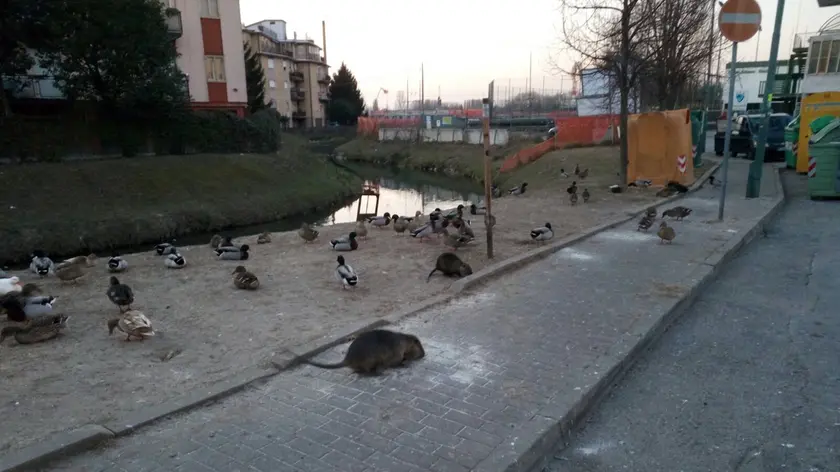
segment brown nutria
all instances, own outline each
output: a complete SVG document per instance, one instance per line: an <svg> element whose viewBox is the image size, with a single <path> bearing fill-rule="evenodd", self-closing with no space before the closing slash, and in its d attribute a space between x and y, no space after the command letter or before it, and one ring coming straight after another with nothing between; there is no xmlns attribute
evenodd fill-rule
<svg viewBox="0 0 840 472"><path fill-rule="evenodd" d="M325 369L334 369L349 367L356 373L378 375L388 368L403 366L405 362L421 359L425 356L425 352L419 339L413 335L381 329L375 329L358 335L350 345L344 358L341 362L330 364L320 363L307 359L302 362Z"/></svg>
<svg viewBox="0 0 840 472"><path fill-rule="evenodd" d="M446 252L437 257L435 268L428 274L427 283L436 271L440 271L447 276L456 276L463 277L471 275L473 273L470 265L462 261L456 254L450 252Z"/></svg>

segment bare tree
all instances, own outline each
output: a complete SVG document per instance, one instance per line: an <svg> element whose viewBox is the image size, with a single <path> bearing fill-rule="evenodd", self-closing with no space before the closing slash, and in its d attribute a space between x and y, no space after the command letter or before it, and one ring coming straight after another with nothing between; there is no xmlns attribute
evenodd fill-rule
<svg viewBox="0 0 840 472"><path fill-rule="evenodd" d="M406 103L405 92L400 90L395 93L397 94L396 95L394 109L399 110L405 109L406 107Z"/></svg>
<svg viewBox="0 0 840 472"><path fill-rule="evenodd" d="M630 99L631 92L638 79L639 74L652 55L658 51L648 46L650 34L649 13L670 0L560 0L563 19L561 41L572 53L580 57L584 67L595 67L605 72L616 81L619 93L620 109L620 164L619 175L622 186L627 180L628 148L628 138L627 134Z"/></svg>

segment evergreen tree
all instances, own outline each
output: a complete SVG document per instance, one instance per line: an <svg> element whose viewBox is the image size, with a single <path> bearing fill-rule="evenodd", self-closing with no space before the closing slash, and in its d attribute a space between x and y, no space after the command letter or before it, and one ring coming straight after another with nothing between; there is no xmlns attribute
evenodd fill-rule
<svg viewBox="0 0 840 472"><path fill-rule="evenodd" d="M331 121L336 122L342 125L353 125L357 123L358 117L365 113L365 102L359 89L356 78L343 62L337 73L333 75L329 88L330 96L330 101L327 107L327 113Z"/></svg>
<svg viewBox="0 0 840 472"><path fill-rule="evenodd" d="M268 107L265 101L265 90L266 80L264 72L259 59L250 47L247 41L244 46L246 77L246 83L248 107L251 114Z"/></svg>

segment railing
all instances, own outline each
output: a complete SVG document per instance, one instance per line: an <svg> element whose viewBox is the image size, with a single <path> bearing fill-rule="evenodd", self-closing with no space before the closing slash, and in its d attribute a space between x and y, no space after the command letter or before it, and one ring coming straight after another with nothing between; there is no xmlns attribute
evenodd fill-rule
<svg viewBox="0 0 840 472"><path fill-rule="evenodd" d="M304 75L302 72L298 71L292 71L294 72L290 72L290 79L294 81L302 82L304 79Z"/></svg>
<svg viewBox="0 0 840 472"><path fill-rule="evenodd" d="M166 15L167 33L174 39L180 38L183 34L183 30L182 15L179 9L173 8L166 8Z"/></svg>
<svg viewBox="0 0 840 472"><path fill-rule="evenodd" d="M793 43L793 49L807 49L809 46L809 39L814 36L821 34L818 32L806 32L804 33L800 33L795 35Z"/></svg>
<svg viewBox="0 0 840 472"><path fill-rule="evenodd" d="M272 44L274 43L267 44L260 42L259 48L259 52L263 53L280 55L286 57L293 58L293 52L290 48L282 46L278 44Z"/></svg>
<svg viewBox="0 0 840 472"><path fill-rule="evenodd" d="M324 102L328 102L330 99L329 94L325 92L322 92L318 94L319 101Z"/></svg>
<svg viewBox="0 0 840 472"><path fill-rule="evenodd" d="M305 98L305 91L302 89L297 87L293 87L295 88L292 88L290 93L291 97L292 100L297 101L303 101Z"/></svg>
<svg viewBox="0 0 840 472"><path fill-rule="evenodd" d="M292 114L292 118L295 119L305 119L306 117L306 112L304 111L294 111Z"/></svg>
<svg viewBox="0 0 840 472"><path fill-rule="evenodd" d="M317 79L318 82L324 84L329 84L330 80L329 74L325 74L319 73Z"/></svg>
<svg viewBox="0 0 840 472"><path fill-rule="evenodd" d="M13 84L12 94L16 97L21 98L54 99L63 99L64 95L55 85L55 79L53 76L41 75L32 75L28 76L7 76L4 84L8 86Z"/></svg>
<svg viewBox="0 0 840 472"><path fill-rule="evenodd" d="M323 57L317 54L305 53L300 53L302 54L297 54L295 58L299 60L311 61L316 62L324 62Z"/></svg>

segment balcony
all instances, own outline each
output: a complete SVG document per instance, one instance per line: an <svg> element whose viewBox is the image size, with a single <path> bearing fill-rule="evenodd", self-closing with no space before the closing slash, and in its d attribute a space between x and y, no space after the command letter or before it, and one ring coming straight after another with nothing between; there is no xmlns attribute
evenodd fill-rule
<svg viewBox="0 0 840 472"><path fill-rule="evenodd" d="M320 92L318 98L320 102L328 102L330 101L330 97L328 92Z"/></svg>
<svg viewBox="0 0 840 472"><path fill-rule="evenodd" d="M318 54L304 53L298 53L295 58L297 60L313 62L318 62L323 63L323 57Z"/></svg>
<svg viewBox="0 0 840 472"><path fill-rule="evenodd" d="M298 71L294 71L289 73L290 79L294 82L303 82L304 80L304 76L303 72Z"/></svg>
<svg viewBox="0 0 840 472"><path fill-rule="evenodd" d="M299 102L304 100L305 98L305 91L302 89L298 87L293 87L295 88L292 88L290 93L291 97L291 100Z"/></svg>
<svg viewBox="0 0 840 472"><path fill-rule="evenodd" d="M167 8L165 12L166 17L167 31L168 35L174 40L180 38L183 34L182 14L177 8Z"/></svg>
<svg viewBox="0 0 840 472"><path fill-rule="evenodd" d="M331 80L328 74L324 74L320 73L319 72L317 80L318 82L319 83L327 85L329 84Z"/></svg>
<svg viewBox="0 0 840 472"><path fill-rule="evenodd" d="M261 41L258 47L258 52L262 54L276 55L291 58L293 58L293 53L292 49L283 45L270 43L265 43Z"/></svg>
<svg viewBox="0 0 840 472"><path fill-rule="evenodd" d="M306 119L306 112L304 111L294 111L292 114L292 119L297 120L301 120Z"/></svg>

